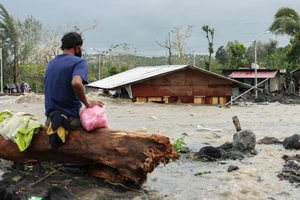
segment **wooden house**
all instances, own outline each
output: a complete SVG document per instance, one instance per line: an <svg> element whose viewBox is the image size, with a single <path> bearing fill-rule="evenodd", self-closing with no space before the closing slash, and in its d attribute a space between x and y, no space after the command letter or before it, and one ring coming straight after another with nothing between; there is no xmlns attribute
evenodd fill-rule
<svg viewBox="0 0 300 200"><path fill-rule="evenodd" d="M237 96L237 91L251 88L251 85L246 84L230 78L190 65L166 65L162 66L154 66L138 67L88 84L88 87L100 88L106 91L112 90L120 97L126 97L130 98L134 101L141 102L152 102L173 103L177 102L184 103L207 104L225 104L230 100L232 96Z"/></svg>

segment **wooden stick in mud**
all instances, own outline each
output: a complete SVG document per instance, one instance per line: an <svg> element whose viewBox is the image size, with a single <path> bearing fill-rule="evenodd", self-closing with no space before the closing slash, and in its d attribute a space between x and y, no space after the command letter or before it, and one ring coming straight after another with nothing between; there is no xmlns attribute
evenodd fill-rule
<svg viewBox="0 0 300 200"><path fill-rule="evenodd" d="M168 137L157 134L138 132L116 131L105 128L95 130L88 133L83 128L78 128L70 132L67 137L66 143L56 149L52 149L49 143L49 138L46 132L48 127L42 127L39 133L33 137L30 147L23 152L20 152L16 144L9 140L5 140L0 134L0 158L11 160L15 162L26 163L39 162L41 161L74 164L84 164L90 166L90 173L94 176L113 182L124 183L129 182L139 184L144 183L147 178L147 174L151 172L161 163L167 163L170 159L175 160L181 157L172 146Z"/></svg>
<svg viewBox="0 0 300 200"><path fill-rule="evenodd" d="M233 116L235 117L232 117L233 121L234 124L237 132L241 131L241 128L239 120L237 116Z"/></svg>

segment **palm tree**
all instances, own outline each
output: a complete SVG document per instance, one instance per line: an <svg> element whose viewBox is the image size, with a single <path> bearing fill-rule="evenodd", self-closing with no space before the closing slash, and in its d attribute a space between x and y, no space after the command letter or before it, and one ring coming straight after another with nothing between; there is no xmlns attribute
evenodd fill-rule
<svg viewBox="0 0 300 200"><path fill-rule="evenodd" d="M285 49L286 49L286 58L289 64L289 69L293 69L300 66L300 17L299 15L294 9L286 7L284 7L279 9L276 13L274 17L274 20L269 29L272 33L277 34L283 35L285 34L291 36L290 43Z"/></svg>
<svg viewBox="0 0 300 200"><path fill-rule="evenodd" d="M279 34L283 35L286 34L292 37L295 37L297 41L300 41L300 17L299 15L294 9L286 7L282 7L284 8L280 8L276 13L274 17L274 21L273 22L269 28L270 31L275 34Z"/></svg>

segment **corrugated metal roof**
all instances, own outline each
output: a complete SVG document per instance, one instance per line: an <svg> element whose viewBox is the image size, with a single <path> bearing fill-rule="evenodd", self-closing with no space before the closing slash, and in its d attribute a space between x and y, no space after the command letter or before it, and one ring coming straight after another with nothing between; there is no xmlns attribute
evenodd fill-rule
<svg viewBox="0 0 300 200"><path fill-rule="evenodd" d="M255 72L253 71L234 71L236 72L231 72L233 73L228 76L231 78L255 78ZM257 71L257 78L274 78L276 76L277 72L278 71Z"/></svg>
<svg viewBox="0 0 300 200"><path fill-rule="evenodd" d="M108 77L104 79L93 82L87 85L87 86L105 89L114 89L135 83L152 78L152 77L164 75L173 72L185 69L186 68L191 68L202 72L219 78L228 80L234 82L238 85L245 88L249 88L252 86L215 73L196 67L188 65L163 65L161 66L151 66L137 67L127 71Z"/></svg>

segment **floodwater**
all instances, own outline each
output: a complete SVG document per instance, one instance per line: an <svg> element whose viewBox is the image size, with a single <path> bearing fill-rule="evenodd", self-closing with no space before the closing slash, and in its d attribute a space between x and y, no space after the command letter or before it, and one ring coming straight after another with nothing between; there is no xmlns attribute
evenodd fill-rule
<svg viewBox="0 0 300 200"><path fill-rule="evenodd" d="M131 131L142 131L161 134L169 137L172 142L186 134L184 140L191 151L195 152L206 145L218 146L226 142L231 142L233 135L236 131L231 118L236 115L239 119L242 129L250 129L255 133L257 141L266 136L272 136L282 140L286 137L299 133L300 123L300 105L286 105L275 103L265 105L247 104L249 105L232 106L228 108L213 106L179 104L173 105L149 103L133 103L129 101L98 97L105 103L110 128ZM221 200L266 199L299 199L300 191L296 186L284 180L280 180L277 176L281 171L284 162L280 157L285 154L292 155L297 154L297 151L285 150L282 145L255 145L258 155L239 161L228 160L220 162L203 162L187 159L183 156L178 160L170 163L165 166L159 165L152 173L148 174L148 180L143 186L145 193L134 195L129 193L127 197L138 196L134 199L192 200L213 199ZM41 124L45 121L43 106L43 102L27 103L14 103L7 97L0 97L0 102L6 101L6 103L0 103L0 110L8 109L14 112L25 111L40 117ZM103 196L103 190L90 188L86 188L76 193L81 199L96 199ZM239 167L238 171L227 172L228 165L235 165ZM127 199L124 193L123 198Z"/></svg>

